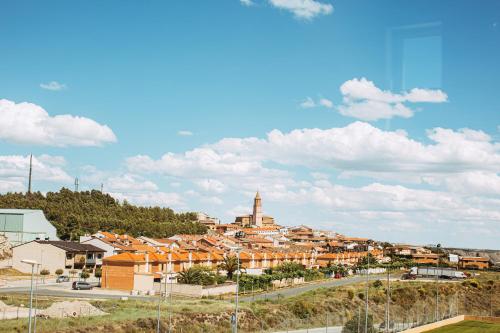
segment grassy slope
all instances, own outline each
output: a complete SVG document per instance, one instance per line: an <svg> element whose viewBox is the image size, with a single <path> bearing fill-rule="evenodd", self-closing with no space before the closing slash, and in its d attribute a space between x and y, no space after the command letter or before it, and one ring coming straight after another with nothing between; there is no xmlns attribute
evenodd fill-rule
<svg viewBox="0 0 500 333"><path fill-rule="evenodd" d="M259 332L262 326L266 332L288 328L311 327L323 327L328 315L329 325L340 325L356 314L359 308L365 306L362 298L364 284L334 288L324 288L312 291L290 298L241 304L240 332ZM91 303L110 314L104 317L84 318L73 318L61 320L53 319L45 319L39 320L37 332L63 333L74 332L152 332L156 324L156 302L120 301L92 301ZM175 299L173 303L175 332L180 332L180 326L184 332L196 333L229 332L229 317L233 306L230 302L211 299L194 300L190 299ZM493 276L482 276L477 287L473 287L459 283L440 283L440 305L443 312L447 310L447 300L453 300L455 295L460 295L460 313L467 312L471 314L472 307L476 310L478 315L489 313L489 300L492 293L493 309L500 309L500 288L488 289L488 280ZM393 296L391 308L391 317L400 321L409 313L417 311L433 313L433 307L435 284L411 281L392 284ZM385 308L385 290L383 286L378 288L370 287L370 312L375 316L375 322L382 322ZM0 321L0 332L25 332L27 319ZM10 296L3 300L8 304L27 304L26 296ZM167 321L169 308L163 305L162 316L165 324ZM48 306L53 300L46 299L38 303L43 307ZM466 292L468 308L464 309L463 296ZM500 282L496 282L495 286L500 286Z"/></svg>
<svg viewBox="0 0 500 333"><path fill-rule="evenodd" d="M443 327L433 330L426 332L429 333L500 333L500 324L487 323L483 322L475 321L463 321L463 322Z"/></svg>

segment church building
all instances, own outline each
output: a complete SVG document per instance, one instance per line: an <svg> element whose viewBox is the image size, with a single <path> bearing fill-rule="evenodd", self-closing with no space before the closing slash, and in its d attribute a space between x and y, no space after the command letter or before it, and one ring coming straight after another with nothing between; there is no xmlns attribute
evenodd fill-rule
<svg viewBox="0 0 500 333"><path fill-rule="evenodd" d="M242 227L260 227L275 226L275 222L273 217L263 215L262 208L262 203L261 198L259 192L257 192L254 201L253 210L253 214L241 216L236 217L234 224L236 224Z"/></svg>

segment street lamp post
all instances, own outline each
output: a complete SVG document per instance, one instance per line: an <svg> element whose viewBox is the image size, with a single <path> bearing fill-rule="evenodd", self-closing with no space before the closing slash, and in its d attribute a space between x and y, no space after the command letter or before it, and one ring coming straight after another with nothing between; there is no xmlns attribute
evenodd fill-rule
<svg viewBox="0 0 500 333"><path fill-rule="evenodd" d="M33 282L34 272L34 268L37 263L36 261L27 259L24 259L20 262L31 265L31 271L32 271L31 275L30 294L30 303L29 312L28 329L28 333L31 333L32 325L32 312L33 292Z"/></svg>
<svg viewBox="0 0 500 333"><path fill-rule="evenodd" d="M172 331L172 314L173 310L172 305L172 300L173 282L173 278L171 273L169 282L170 286L169 303L169 326L168 333L171 333Z"/></svg>
<svg viewBox="0 0 500 333"><path fill-rule="evenodd" d="M162 293L161 295L162 289L162 280L165 276L166 275L160 272L158 273L160 276L160 281L158 299L157 318L157 327L156 332L159 333L160 333L160 319L161 305ZM165 290L166 292L166 287Z"/></svg>
<svg viewBox="0 0 500 333"><path fill-rule="evenodd" d="M369 246L368 244L367 251L367 263L366 282L366 291L365 310L365 328L364 333L367 333L368 331L368 312L369 306L368 302L369 292L369 271L370 259Z"/></svg>
<svg viewBox="0 0 500 333"><path fill-rule="evenodd" d="M440 244L437 244L436 248L437 248L436 252L437 252L436 272L436 304L435 315L436 321L439 321L439 287L438 283L439 273L439 250L441 246Z"/></svg>
<svg viewBox="0 0 500 333"><path fill-rule="evenodd" d="M237 333L238 329L238 317L239 289L239 285L240 265L240 254L241 248L238 248L235 250L237 257L236 285L235 306L235 310L233 324L233 333Z"/></svg>

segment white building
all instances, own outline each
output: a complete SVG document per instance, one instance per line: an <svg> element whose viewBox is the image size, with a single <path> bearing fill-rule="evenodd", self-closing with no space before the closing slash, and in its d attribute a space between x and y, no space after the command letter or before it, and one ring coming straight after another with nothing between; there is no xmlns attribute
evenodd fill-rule
<svg viewBox="0 0 500 333"><path fill-rule="evenodd" d="M105 251L90 244L81 244L76 242L58 241L48 241L37 240L12 247L12 268L13 268L25 273L31 273L31 265L23 263L22 260L27 259L36 261L40 265L40 269L47 269L53 275L58 268L67 271L74 269L78 270L84 268L92 270L102 265L103 256Z"/></svg>
<svg viewBox="0 0 500 333"><path fill-rule="evenodd" d="M14 246L38 239L47 240L58 240L56 233L56 228L46 219L42 210L18 209L0 209L0 235L6 236L10 243Z"/></svg>

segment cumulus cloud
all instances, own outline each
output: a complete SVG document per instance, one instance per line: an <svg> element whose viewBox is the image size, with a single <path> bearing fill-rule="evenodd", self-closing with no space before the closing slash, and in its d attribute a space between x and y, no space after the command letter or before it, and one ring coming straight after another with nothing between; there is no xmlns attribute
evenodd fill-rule
<svg viewBox="0 0 500 333"><path fill-rule="evenodd" d="M116 192L109 192L109 194L118 200L122 201L126 200L130 203L138 205L147 206L173 207L178 209L185 208L186 206L184 201L180 195L176 193L172 193L157 191L148 191L146 192L130 192L126 193Z"/></svg>
<svg viewBox="0 0 500 333"><path fill-rule="evenodd" d="M205 190L220 194L230 188L250 192L258 188L266 188L281 193L291 188L300 188L310 186L307 182L296 179L290 169L299 166L311 169L316 180L327 180L322 170L338 171L341 178L359 177L424 184L446 184L443 179L452 175L473 172L497 174L500 169L500 145L484 132L470 129L455 130L439 128L432 129L427 132L428 142L422 142L409 138L407 133L401 130L385 131L364 122L354 122L344 127L325 129L299 129L286 133L276 130L271 131L265 139L253 138L229 138L182 153L167 153L157 160L145 155L131 156L126 162L128 168L132 173L148 174L152 173L186 179Z"/></svg>
<svg viewBox="0 0 500 333"><path fill-rule="evenodd" d="M106 125L102 125L91 119L67 114L63 115L50 116L46 110L36 104L24 102L22 103L17 103L4 99L0 99L0 140L22 144L29 144L55 146L59 147L74 146L100 146L106 143L111 143L117 141L116 137L112 130Z"/></svg>
<svg viewBox="0 0 500 333"><path fill-rule="evenodd" d="M253 1L249 0L240 0L240 3L245 6L250 6L254 5Z"/></svg>
<svg viewBox="0 0 500 333"><path fill-rule="evenodd" d="M269 0L270 4L275 7L293 13L294 17L298 19L309 20L321 15L330 15L333 11L333 6L327 3L323 3L315 0Z"/></svg>
<svg viewBox="0 0 500 333"><path fill-rule="evenodd" d="M345 82L341 85L340 90L343 96L343 104L338 107L338 111L343 115L352 117L368 121L373 121L381 119L389 119L396 117L410 118L414 115L414 111L404 103L442 103L447 101L447 94L440 90L434 90L415 88L409 91L399 94L389 91L385 91L377 87L373 82L363 78L359 79L355 78Z"/></svg>
<svg viewBox="0 0 500 333"><path fill-rule="evenodd" d="M66 89L68 87L64 84L60 83L56 81L52 81L48 83L41 83L40 86L42 89L54 91L58 91Z"/></svg>
<svg viewBox="0 0 500 333"><path fill-rule="evenodd" d="M26 191L27 189L29 170L29 156L13 155L4 155L0 157L0 192L17 191ZM65 163L64 158L59 156L39 155L41 156L33 156L33 165L32 178L34 182L42 181L51 182L59 184L69 184L73 179L64 171L62 167Z"/></svg>

